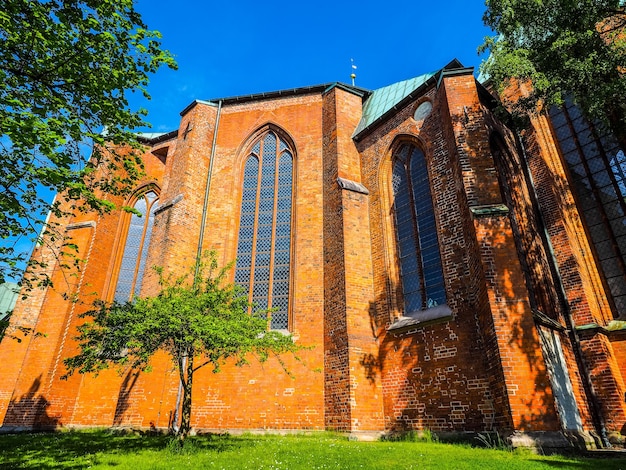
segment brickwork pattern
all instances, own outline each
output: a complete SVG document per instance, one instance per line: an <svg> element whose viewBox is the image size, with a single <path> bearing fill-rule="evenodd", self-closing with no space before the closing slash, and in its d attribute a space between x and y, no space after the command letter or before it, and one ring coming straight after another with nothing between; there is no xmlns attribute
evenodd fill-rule
<svg viewBox="0 0 626 470"><path fill-rule="evenodd" d="M607 326L612 318L588 243L545 122L534 121L524 140L537 199L521 167L523 160L514 136L496 119L469 69L448 71L355 142L351 136L362 114L362 96L343 87L225 103L194 102L183 114L178 134L145 150L146 174L138 187L150 185L160 196L147 262L177 275L188 271L200 250L216 250L221 265L233 261L236 255L244 160L257 136L271 129L294 149L290 328L298 342L312 348L301 353L302 362L284 357L291 378L276 359L240 368L229 361L218 375L200 368L194 381L192 426L197 429L332 429L345 432L413 430L454 431L557 431L561 428L532 310L538 310L565 326L568 313L557 297L560 279L575 323ZM0 388L0 417L4 427L121 426L164 429L171 426L178 393L178 377L166 353L154 356L151 373L105 371L97 377L75 375L64 382L62 359L77 351L73 336L92 298L112 299L129 215L118 211L101 217L85 213L61 222L80 247L79 256L88 261L76 276L68 276L44 246L34 255L50 260L49 271L57 288L34 292L17 306L13 320L47 335L0 343L0 360L7 365ZM393 213L392 158L395 147L408 142L422 149L427 160L450 318L401 330L388 330L404 313ZM582 351L608 429L619 432L624 424L624 338L595 329L582 337ZM575 348L566 332L559 335L585 430L593 428L592 412ZM549 246L540 234L544 221L561 278L551 271ZM156 275L147 270L141 294L157 293ZM416 108L428 99L433 111L421 122L413 119ZM495 130L502 136L503 152L495 156L490 138ZM366 187L365 192L338 185L338 178ZM64 296L75 294L85 301L71 304Z"/></svg>
<svg viewBox="0 0 626 470"><path fill-rule="evenodd" d="M534 133L524 136L531 171L545 223L552 245L574 325L579 326L595 323L604 326L612 319L611 310L601 282L598 268L592 263L593 253L567 181L567 171L557 152L557 147L549 130L549 124L544 116L533 120ZM588 393L594 394L601 407L601 418L609 432L620 432L626 421L626 404L623 399L626 391L618 362L623 361L614 352L609 339L601 335L583 335L581 339L582 357L591 381L592 390ZM586 400L579 394L577 400L584 411ZM573 364L568 364L569 370L577 370Z"/></svg>
<svg viewBox="0 0 626 470"><path fill-rule="evenodd" d="M234 106L223 110L215 154L204 248L218 250L218 255L223 262L234 260L236 245L241 147L261 127L270 123L286 133L301 136L296 142L295 224L292 329L304 344L313 346L313 350L302 353L302 363L285 357L286 366L297 379L290 378L276 360L240 369L229 363L218 376L202 368L195 379L193 426L206 429L237 428L318 429L324 428L323 393L323 374L319 372L323 342L321 323L323 303L321 217L322 210L320 133L310 126L321 117L320 96L306 96L263 103L252 114L246 106ZM178 387L177 377L167 356L158 354L152 362L152 372L135 375L126 371L120 378L113 370L102 374L98 378L74 376L68 381L60 381L61 369L49 378L53 361L69 355L76 349L70 340L60 346L55 339L73 336L77 316L85 307L74 307L71 315L58 310L71 308L61 297L56 308L48 291L45 311L35 312L48 334L46 344L55 351L46 351L46 362L33 344L43 338L32 339L22 368L15 371L22 381L8 394L14 402L25 403L20 409L34 409L30 404L39 400L56 425L106 425L167 428L172 418ZM157 147L169 146L165 165L148 150L145 156L148 161L145 183L156 181L160 187L160 206L167 206L157 214L147 265L160 265L170 272L186 272L195 260L217 107L199 103L183 116L178 137ZM85 271L82 294L95 291L103 297L115 287L106 285L115 269L113 265L123 240L123 214L115 213L98 221L90 262ZM143 294L155 293L155 276L146 271ZM4 425L34 425L16 411L15 418L5 419ZM158 171L150 165L152 160L160 165ZM44 380L51 384L42 394Z"/></svg>
<svg viewBox="0 0 626 470"><path fill-rule="evenodd" d="M387 429L478 430L493 429L503 424L497 420L493 393L488 374L483 339L478 326L478 315L481 299L480 279L484 279L476 249L475 233L467 208L467 195L460 180L462 170L457 163L456 143L452 131L445 95L441 90L430 89L423 97L400 111L359 143L363 161L363 181L370 191L372 204L372 250L375 267L376 305L373 321L381 342L379 357L372 361L372 373L382 374L385 408L385 424ZM448 302L453 312L453 321L441 324L422 327L396 336L386 332L386 327L403 312L394 233L390 183L392 150L402 139L414 142L423 149L427 159L439 234ZM412 118L413 111L424 98L434 102L432 114L423 122L415 122ZM473 196L482 193L482 189L472 191Z"/></svg>
<svg viewBox="0 0 626 470"><path fill-rule="evenodd" d="M494 120L491 125L494 130L492 137L492 151L494 155L504 199L510 209L509 217L519 257L529 294L528 298L532 308L552 319L563 331L567 330L567 323L555 281L548 259L550 255L547 251L546 244L542 236L543 228L538 218L534 198L534 193L526 177L526 172L523 168L524 162L518 153L507 150L517 148L514 136ZM593 429L593 423L583 382L573 347L568 336L561 332L559 336L572 384L572 390L584 424L587 429ZM549 381L548 373L545 369L537 376L536 383L539 388L545 388ZM540 346L535 354L529 349L529 357L541 355L542 351ZM503 136L507 135L506 144Z"/></svg>

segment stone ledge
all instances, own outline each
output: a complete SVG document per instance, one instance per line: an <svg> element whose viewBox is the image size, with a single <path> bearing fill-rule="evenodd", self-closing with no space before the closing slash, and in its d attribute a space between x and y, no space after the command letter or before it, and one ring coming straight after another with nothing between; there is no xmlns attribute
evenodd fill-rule
<svg viewBox="0 0 626 470"><path fill-rule="evenodd" d="M526 432L516 431L506 438L507 442L514 448L527 448L546 451L547 450L559 450L568 449L581 451L582 450L593 449L597 447L598 443L590 433L585 431L548 431Z"/></svg>
<svg viewBox="0 0 626 470"><path fill-rule="evenodd" d="M156 209L155 208L154 214L156 215L170 208L174 205L181 201L184 195L180 194L176 196L171 200L165 203Z"/></svg>
<svg viewBox="0 0 626 470"><path fill-rule="evenodd" d="M344 178L338 177L337 182L340 188L366 195L369 195L369 192L367 188L361 184Z"/></svg>
<svg viewBox="0 0 626 470"><path fill-rule="evenodd" d="M576 326L576 331L580 334L584 334L593 335L599 333L607 336L613 334L626 334L626 321L612 320L607 325L603 326L599 325L596 323L591 323L583 325Z"/></svg>
<svg viewBox="0 0 626 470"><path fill-rule="evenodd" d="M494 217L506 215L510 212L507 206L503 204L493 204L489 205L475 206L469 208L473 216L478 218L485 217Z"/></svg>
<svg viewBox="0 0 626 470"><path fill-rule="evenodd" d="M442 443L468 443L475 446L490 447L498 448L500 446L527 449L534 452L548 454L554 452L564 453L569 452L578 453L596 449L600 444L600 440L591 433L584 431L538 431L530 432L516 431L500 432L494 430L490 431L432 431L433 436Z"/></svg>
<svg viewBox="0 0 626 470"><path fill-rule="evenodd" d="M379 441L384 434L382 431L353 431L349 433L348 438L351 441L372 442Z"/></svg>
<svg viewBox="0 0 626 470"><path fill-rule="evenodd" d="M387 331L394 334L410 334L427 325L442 321L448 320L452 318L452 310L445 304L437 306L421 311L412 312L407 315L400 318L387 328Z"/></svg>
<svg viewBox="0 0 626 470"><path fill-rule="evenodd" d="M81 222L69 224L67 225L65 230L67 231L85 228L96 228L96 222L94 221L88 221L84 222Z"/></svg>

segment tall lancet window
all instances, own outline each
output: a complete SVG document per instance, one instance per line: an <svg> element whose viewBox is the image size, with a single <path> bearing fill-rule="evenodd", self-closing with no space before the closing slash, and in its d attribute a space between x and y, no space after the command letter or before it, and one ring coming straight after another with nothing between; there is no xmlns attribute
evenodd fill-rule
<svg viewBox="0 0 626 470"><path fill-rule="evenodd" d="M550 115L555 134L560 146L562 156L567 167L579 210L587 227L588 234L593 244L597 262L601 269L617 313L620 319L626 318L626 155L613 135L604 128L587 120L582 114L580 109L570 100L566 98L565 107L550 109Z"/></svg>
<svg viewBox="0 0 626 470"><path fill-rule="evenodd" d="M151 189L139 197L133 207L142 215L132 214L129 225L120 266L114 299L119 302L129 301L140 292L154 220L154 212L157 207L158 195Z"/></svg>
<svg viewBox="0 0 626 470"><path fill-rule="evenodd" d="M405 305L405 313L408 314L445 304L446 300L440 252L429 181L424 154L417 147L404 143L394 154L393 178L394 208L396 223L396 236L400 261L401 278Z"/></svg>
<svg viewBox="0 0 626 470"><path fill-rule="evenodd" d="M253 146L244 166L242 200L235 275L235 282L244 288L256 309L276 308L271 315L271 329L287 329L289 325L289 299L291 244L292 197L293 187L293 154L287 143L272 132L268 132L258 139Z"/></svg>

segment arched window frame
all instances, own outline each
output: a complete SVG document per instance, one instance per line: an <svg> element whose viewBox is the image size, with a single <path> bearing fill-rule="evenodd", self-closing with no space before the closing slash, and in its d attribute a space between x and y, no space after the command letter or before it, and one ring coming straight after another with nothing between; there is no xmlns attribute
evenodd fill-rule
<svg viewBox="0 0 626 470"><path fill-rule="evenodd" d="M438 311L432 319L448 317L450 313L447 303L447 298L439 240L438 223L434 207L431 179L429 175L428 162L423 147L413 139L400 139L392 146L385 174L389 185L388 189L390 221L393 234L388 238L395 246L397 272L397 277L401 286L402 316L419 317L428 311ZM419 228L420 218L415 202L416 197L416 179L410 167L416 151L421 155L422 165L421 172L424 180L419 187L425 195L419 202L424 210L424 203L430 210L428 230ZM407 186L406 191L407 200L403 216L410 214L408 222L405 216L399 225L397 208L396 187L394 181L398 165L401 165L405 173ZM407 272L407 262L406 258L410 251L404 238L400 239L400 230L412 232L416 270ZM406 148L406 154L404 160L400 157ZM416 276L419 286L415 286ZM429 245L424 249L426 240Z"/></svg>
<svg viewBox="0 0 626 470"><path fill-rule="evenodd" d="M600 302L608 301L613 319L626 320L626 237L623 230L626 225L626 149L622 149L612 133L596 122L589 121L570 97L566 97L562 107L552 107L549 111L551 129L558 145L562 163L566 171L567 178L595 259L606 295L602 294Z"/></svg>
<svg viewBox="0 0 626 470"><path fill-rule="evenodd" d="M137 290L137 282L139 276L139 283L142 282L146 267L145 258L143 264L141 261L142 253L147 254L147 250L150 242L149 237L146 237L148 230L147 224L150 224L150 214L154 215L154 211L157 209L160 198L160 187L154 181L143 185L134 191L124 204L124 206L134 208L138 202L151 192L155 194L155 198L147 203L146 208L146 216L142 232L139 253L139 257L136 259L133 280L131 284L131 291L134 295L139 293L141 286ZM129 231L134 214L131 212L123 211L121 214L116 237L114 244L112 267L109 277L109 283L105 290L107 293L105 297L107 301L111 301L115 300L120 278L120 274L128 241ZM129 298L124 300L131 300L132 294ZM152 226L148 228L151 233Z"/></svg>
<svg viewBox="0 0 626 470"><path fill-rule="evenodd" d="M276 307L276 299L281 297L283 301L277 316L271 319L271 329L289 331L293 326L292 310L294 239L296 168L296 150L293 141L283 130L272 124L268 124L257 131L248 139L241 152L239 184L241 193L237 223L237 239L235 245L237 261L235 268L235 282L247 291L249 301L256 304L256 309L266 309L265 300L272 307ZM276 137L276 158L274 162L272 219L271 228L271 241L269 254L264 251L259 251L260 228L268 224L262 224L260 211L261 199L267 200L262 194L264 177L263 166L264 141L270 133ZM246 180L246 168L251 158L255 158L258 165L255 182L254 214L244 210L244 198L250 205L246 191L252 191L250 176ZM286 152L291 158L289 194L288 198L278 193L286 189L285 183L281 184L281 160ZM255 294L255 285L264 284L265 280L256 279L259 275L265 279L265 274L261 274L261 270L267 270L267 296L260 296L263 302L259 303L259 296ZM249 233L246 239L251 245L249 254L242 249L244 227L252 227L252 239ZM268 264L259 264L259 252L269 257ZM287 251L277 249L277 239L282 239L283 246L288 243ZM288 259L288 264L276 262L278 252ZM284 220L285 205L288 201L290 217L288 221ZM279 282L286 291L279 296L276 291ZM288 236L277 235L280 224L283 235L288 230ZM244 217L253 217L253 225L250 220L244 221ZM284 217L278 220L281 213Z"/></svg>

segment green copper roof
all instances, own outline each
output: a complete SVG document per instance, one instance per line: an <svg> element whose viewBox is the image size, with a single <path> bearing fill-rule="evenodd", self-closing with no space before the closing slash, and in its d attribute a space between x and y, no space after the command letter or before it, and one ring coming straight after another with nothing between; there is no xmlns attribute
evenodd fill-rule
<svg viewBox="0 0 626 470"><path fill-rule="evenodd" d="M419 98L430 86L434 86L443 75L451 73L455 74L460 72L465 73L473 73L473 68L466 68L456 59L454 59L441 69L430 73L425 74L403 81L399 82L374 90L367 98L363 106L362 117L357 127L352 136L353 139L358 141L364 134L368 130L384 119L389 113L400 108L410 101Z"/></svg>
<svg viewBox="0 0 626 470"><path fill-rule="evenodd" d="M19 286L15 283L8 282L0 285L0 320L9 312L13 310L19 294Z"/></svg>
<svg viewBox="0 0 626 470"><path fill-rule="evenodd" d="M407 97L422 86L438 72L432 72L378 89L373 91L364 104L362 117L353 135L355 137L364 130L368 128L396 106Z"/></svg>

